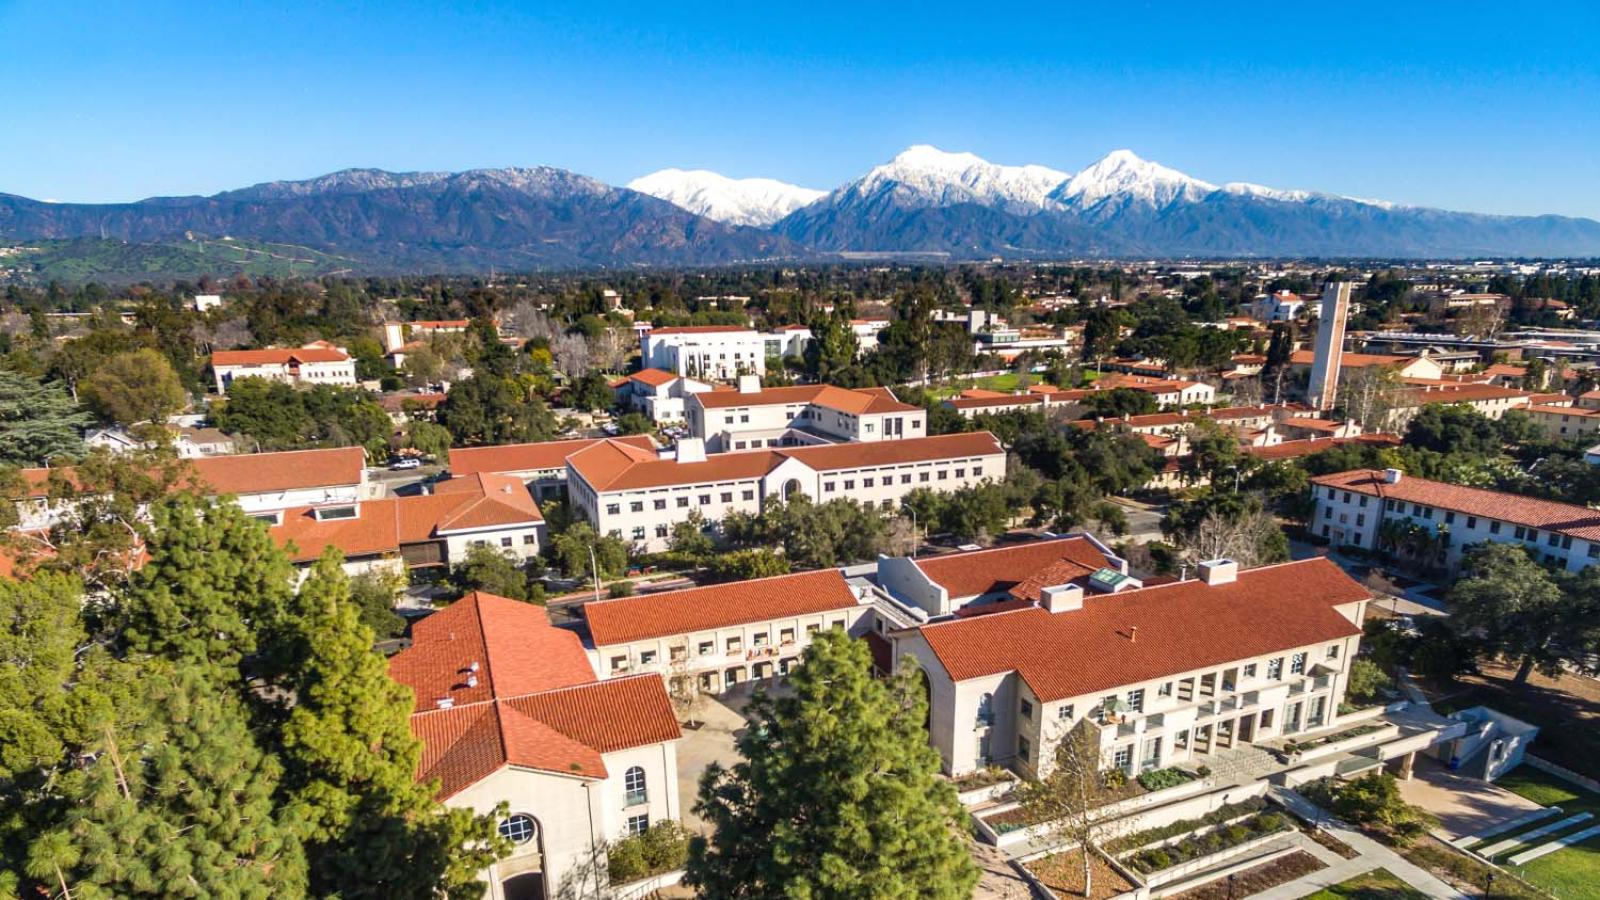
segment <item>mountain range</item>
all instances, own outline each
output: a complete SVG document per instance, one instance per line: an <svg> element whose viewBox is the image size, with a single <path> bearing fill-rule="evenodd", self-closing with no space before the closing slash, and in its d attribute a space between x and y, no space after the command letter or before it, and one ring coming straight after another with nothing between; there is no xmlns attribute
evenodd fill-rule
<svg viewBox="0 0 1600 900"><path fill-rule="evenodd" d="M1449 211L1243 183L1211 184L1120 149L1074 173L1040 165L1003 165L919 144L829 192L758 178L734 179L703 170L664 169L618 188L570 171L546 167L407 173L355 168L308 180L271 182L209 196L163 197L118 204L53 203L0 193L0 242L53 241L56 255L100 242L154 245L229 240L304 248L306 258L341 270L379 272L697 265L835 258L842 254L933 254L952 259L1134 257L1600 257L1600 221L1560 216L1503 216ZM101 253L101 260L131 256Z"/></svg>

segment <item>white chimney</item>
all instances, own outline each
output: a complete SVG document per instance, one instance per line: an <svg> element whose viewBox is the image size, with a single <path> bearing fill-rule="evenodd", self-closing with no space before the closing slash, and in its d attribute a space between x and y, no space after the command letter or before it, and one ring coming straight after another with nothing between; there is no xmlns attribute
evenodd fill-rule
<svg viewBox="0 0 1600 900"><path fill-rule="evenodd" d="M1238 565L1236 561L1224 558L1202 561L1199 565L1199 576L1204 583L1211 586L1233 583L1237 580L1238 570Z"/></svg>
<svg viewBox="0 0 1600 900"><path fill-rule="evenodd" d="M676 446L676 460L680 463L705 462L706 458L705 442L702 438L685 437L678 439Z"/></svg>
<svg viewBox="0 0 1600 900"><path fill-rule="evenodd" d="M743 374L738 376L737 384L739 394L758 393L761 389L760 376L753 374Z"/></svg>
<svg viewBox="0 0 1600 900"><path fill-rule="evenodd" d="M1391 485L1400 483L1404 472L1397 468L1386 468L1384 471L1384 482Z"/></svg>
<svg viewBox="0 0 1600 900"><path fill-rule="evenodd" d="M1074 584L1065 584L1045 587L1041 591L1041 605L1049 612L1053 614L1083 609L1084 593L1082 587Z"/></svg>

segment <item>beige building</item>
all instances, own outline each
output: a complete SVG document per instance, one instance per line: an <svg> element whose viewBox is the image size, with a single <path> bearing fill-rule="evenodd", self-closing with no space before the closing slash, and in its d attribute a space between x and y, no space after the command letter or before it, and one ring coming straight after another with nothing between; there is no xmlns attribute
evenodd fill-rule
<svg viewBox="0 0 1600 900"><path fill-rule="evenodd" d="M236 379L250 377L307 385L324 384L352 387L357 384L355 362L346 350L323 341L318 341L300 348L253 350L217 351L210 358L217 394L226 394L229 385Z"/></svg>
<svg viewBox="0 0 1600 900"><path fill-rule="evenodd" d="M596 670L604 677L621 677L639 673L658 673L669 680L692 679L693 690L716 694L745 683L767 681L788 673L818 631L837 628L858 636L869 629L870 589L858 589L848 584L838 569L828 569L732 583L591 602L582 607L593 645Z"/></svg>
<svg viewBox="0 0 1600 900"><path fill-rule="evenodd" d="M681 731L659 674L597 680L577 634L551 626L542 607L476 592L414 625L412 646L390 659L390 677L412 689L416 698L410 729L424 744L417 779L437 783L441 802L487 814L504 802L509 808L498 828L513 844L512 853L483 873L491 900L544 900L548 898L608 896L606 844L660 822L681 819L676 748Z"/></svg>
<svg viewBox="0 0 1600 900"><path fill-rule="evenodd" d="M989 432L970 433L867 443L836 444L704 455L693 440L679 441L676 458L666 458L618 441L603 441L569 456L567 484L571 507L604 534L613 534L649 551L665 549L673 526L697 512L711 525L734 512L757 514L772 501L803 494L819 503L844 498L886 510L894 508L905 495L919 488L946 492L1005 478L1005 450Z"/></svg>
<svg viewBox="0 0 1600 900"><path fill-rule="evenodd" d="M1243 571L1227 559L1204 564L1198 579L1140 588L1137 582L1096 573L1037 588L1037 600L1020 606L893 633L895 658L912 657L927 676L931 701L930 738L954 776L988 765L1008 766L1022 775L1047 774L1060 738L1086 718L1098 729L1104 763L1133 774L1182 762L1199 764L1209 753L1334 726L1370 593L1328 560L1316 559Z"/></svg>
<svg viewBox="0 0 1600 900"><path fill-rule="evenodd" d="M453 448L449 451L450 471L457 476L484 473L511 475L523 481L537 497L558 496L564 487L567 475L567 460L572 454L606 440L654 454L658 448L653 439L645 435L630 435L608 439L592 438L473 447Z"/></svg>
<svg viewBox="0 0 1600 900"><path fill-rule="evenodd" d="M704 441L707 453L840 442L871 442L926 436L926 410L900 401L886 388L854 390L825 385L812 385L761 389L757 378L748 375L739 380L739 390L695 393L685 399L685 416L692 436Z"/></svg>
<svg viewBox="0 0 1600 900"><path fill-rule="evenodd" d="M1529 419L1543 430L1546 436L1553 440L1586 439L1600 433L1600 410L1587 406L1567 406L1530 405L1526 410Z"/></svg>

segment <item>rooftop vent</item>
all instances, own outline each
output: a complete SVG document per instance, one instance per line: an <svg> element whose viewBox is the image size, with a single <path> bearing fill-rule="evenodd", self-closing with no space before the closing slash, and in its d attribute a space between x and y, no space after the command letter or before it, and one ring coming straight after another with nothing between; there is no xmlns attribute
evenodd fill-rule
<svg viewBox="0 0 1600 900"><path fill-rule="evenodd" d="M1111 568L1100 568L1089 577L1089 586L1098 592L1113 593L1126 589L1141 587L1142 583L1137 579Z"/></svg>
<svg viewBox="0 0 1600 900"><path fill-rule="evenodd" d="M436 698L436 708L441 709L449 709L453 707L454 701L452 697L446 696L444 697Z"/></svg>
<svg viewBox="0 0 1600 900"><path fill-rule="evenodd" d="M1402 479L1403 473L1400 469L1394 468L1386 468L1383 476L1385 484L1398 484Z"/></svg>
<svg viewBox="0 0 1600 900"><path fill-rule="evenodd" d="M1049 586L1042 589L1041 593L1042 607L1052 614L1082 609L1084 600L1084 593L1081 586L1074 584L1065 584L1054 586Z"/></svg>
<svg viewBox="0 0 1600 900"><path fill-rule="evenodd" d="M1232 583L1237 580L1238 570L1238 565L1236 561L1224 558L1202 561L1199 565L1199 574L1202 581L1208 585L1213 586Z"/></svg>

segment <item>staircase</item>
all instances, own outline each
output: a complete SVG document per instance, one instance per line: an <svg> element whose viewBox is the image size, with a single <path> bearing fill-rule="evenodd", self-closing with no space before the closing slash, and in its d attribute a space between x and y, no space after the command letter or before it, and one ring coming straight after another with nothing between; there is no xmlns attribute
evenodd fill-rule
<svg viewBox="0 0 1600 900"><path fill-rule="evenodd" d="M1281 764L1274 753L1254 745L1246 745L1195 758L1193 763L1207 765L1211 770L1211 777L1219 784L1241 783L1256 780L1281 768Z"/></svg>

